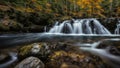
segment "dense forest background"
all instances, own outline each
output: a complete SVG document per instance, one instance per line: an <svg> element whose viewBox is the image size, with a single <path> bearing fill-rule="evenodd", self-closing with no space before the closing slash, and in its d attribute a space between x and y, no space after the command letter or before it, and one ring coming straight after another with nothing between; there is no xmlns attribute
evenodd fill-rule
<svg viewBox="0 0 120 68"><path fill-rule="evenodd" d="M120 0L0 0L0 31L17 31L21 32L36 31L40 31L45 27L42 27L46 25L48 26L53 23L57 20L60 21L68 19L77 18L119 18L120 16Z"/></svg>

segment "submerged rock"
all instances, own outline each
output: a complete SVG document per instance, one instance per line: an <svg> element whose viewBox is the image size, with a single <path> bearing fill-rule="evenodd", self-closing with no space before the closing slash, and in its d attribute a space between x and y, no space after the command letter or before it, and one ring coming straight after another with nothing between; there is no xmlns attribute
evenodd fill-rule
<svg viewBox="0 0 120 68"><path fill-rule="evenodd" d="M17 65L16 64L15 68L45 68L44 63L39 59L35 57L29 57L27 58L22 61Z"/></svg>

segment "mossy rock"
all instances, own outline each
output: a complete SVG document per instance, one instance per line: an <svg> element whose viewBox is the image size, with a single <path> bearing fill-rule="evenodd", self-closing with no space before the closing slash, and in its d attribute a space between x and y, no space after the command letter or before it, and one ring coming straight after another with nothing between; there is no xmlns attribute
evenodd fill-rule
<svg viewBox="0 0 120 68"><path fill-rule="evenodd" d="M7 19L9 20L4 20L0 22L0 30L4 32L7 31L20 31L22 28L23 27L22 24L19 23L13 20Z"/></svg>
<svg viewBox="0 0 120 68"><path fill-rule="evenodd" d="M48 56L51 52L51 50L49 46L45 43L33 43L33 44L22 46L19 50L18 54L19 58L23 59L29 56L34 56L44 60L45 58L46 60ZM37 45L37 46L36 47L36 45Z"/></svg>
<svg viewBox="0 0 120 68"><path fill-rule="evenodd" d="M11 25L9 27L11 31L20 31L23 27L23 25L15 21L11 20Z"/></svg>
<svg viewBox="0 0 120 68"><path fill-rule="evenodd" d="M6 26L1 23L0 24L0 31L8 31L9 29L10 28Z"/></svg>
<svg viewBox="0 0 120 68"><path fill-rule="evenodd" d="M19 49L19 55L24 56L28 54L29 52L30 54L30 50L32 47L32 45L26 45L28 46L24 46Z"/></svg>

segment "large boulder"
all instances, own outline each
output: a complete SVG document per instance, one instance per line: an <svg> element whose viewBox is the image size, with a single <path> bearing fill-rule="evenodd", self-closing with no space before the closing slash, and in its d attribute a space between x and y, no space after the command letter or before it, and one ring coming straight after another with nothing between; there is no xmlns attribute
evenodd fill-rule
<svg viewBox="0 0 120 68"><path fill-rule="evenodd" d="M15 68L44 68L45 67L43 62L39 59L35 57L29 57L27 58L22 61L17 65L16 64Z"/></svg>
<svg viewBox="0 0 120 68"><path fill-rule="evenodd" d="M35 43L21 47L18 51L18 56L21 60L29 56L34 56L39 58L44 61L43 59L47 59L49 54L53 52L52 51L51 49L52 49L49 44L45 43Z"/></svg>

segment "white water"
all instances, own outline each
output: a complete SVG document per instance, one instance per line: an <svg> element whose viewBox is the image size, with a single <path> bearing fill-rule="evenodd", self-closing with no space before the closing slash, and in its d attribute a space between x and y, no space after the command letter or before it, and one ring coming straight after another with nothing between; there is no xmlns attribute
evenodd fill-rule
<svg viewBox="0 0 120 68"><path fill-rule="evenodd" d="M0 64L0 68L8 68L6 67L10 65L17 60L17 53L14 53L12 52L10 53L9 54L11 58L10 60L2 64Z"/></svg>
<svg viewBox="0 0 120 68"><path fill-rule="evenodd" d="M70 20L63 21L62 23L56 22L56 23L49 31L49 33L62 33L77 34L110 34L112 33L108 30L102 25L101 25L99 21L95 19L76 19L78 20L73 20L73 22L72 24Z"/></svg>
<svg viewBox="0 0 120 68"><path fill-rule="evenodd" d="M120 34L120 24L118 24L116 29L115 30L115 34Z"/></svg>
<svg viewBox="0 0 120 68"><path fill-rule="evenodd" d="M119 38L114 38L116 39L104 39L106 40L96 42L91 44L76 44L81 47L80 48L80 49L86 51L87 51L102 58L103 60L112 66L114 67L112 68L119 68L120 64L119 66L120 62L120 55L115 55L110 52L110 50L113 48L108 45L108 47L104 48L97 48L100 44L101 43L105 43L103 41L114 41L112 42L116 41L119 42L120 40ZM119 51L119 53L120 53L120 52Z"/></svg>
<svg viewBox="0 0 120 68"><path fill-rule="evenodd" d="M47 31L47 27L45 25L44 30L45 33Z"/></svg>

